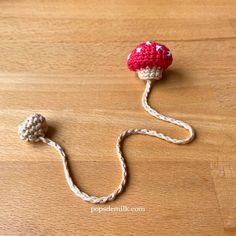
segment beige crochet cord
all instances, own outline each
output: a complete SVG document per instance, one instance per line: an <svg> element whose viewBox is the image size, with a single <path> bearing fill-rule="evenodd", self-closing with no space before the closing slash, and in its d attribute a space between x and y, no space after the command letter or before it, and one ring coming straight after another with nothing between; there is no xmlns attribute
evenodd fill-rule
<svg viewBox="0 0 236 236"><path fill-rule="evenodd" d="M186 144L192 141L194 137L194 131L192 127L188 124L180 120L175 119L161 114L153 109L148 103L148 99L152 86L153 80L146 80L146 87L142 97L142 104L145 110L150 114L158 119L174 124L185 129L189 131L189 136L185 139L176 139L154 130L149 130L141 128L133 129L129 129L120 134L117 140L116 145L116 150L120 163L122 175L120 183L116 189L110 194L106 196L99 197L95 196L91 196L80 190L74 183L70 174L67 157L62 147L58 144L46 137L47 127L46 119L42 115L38 114L34 114L30 116L19 126L18 133L21 139L31 142L38 142L40 141L49 145L56 149L60 155L63 163L65 177L68 184L70 188L74 193L75 195L79 197L83 200L92 203L105 203L114 200L116 196L120 194L124 188L127 178L127 172L126 165L122 149L122 143L125 138L133 134L140 134L152 136L164 140L171 143L178 144Z"/></svg>

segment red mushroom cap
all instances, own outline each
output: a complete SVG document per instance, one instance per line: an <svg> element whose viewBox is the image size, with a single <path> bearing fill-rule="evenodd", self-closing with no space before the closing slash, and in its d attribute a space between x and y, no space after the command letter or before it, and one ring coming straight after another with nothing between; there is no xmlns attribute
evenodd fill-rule
<svg viewBox="0 0 236 236"><path fill-rule="evenodd" d="M148 41L140 44L129 54L127 62L129 70L135 71L147 68L157 68L161 70L167 69L167 67L171 64L173 60L172 55L169 49L165 46L156 42L152 42Z"/></svg>

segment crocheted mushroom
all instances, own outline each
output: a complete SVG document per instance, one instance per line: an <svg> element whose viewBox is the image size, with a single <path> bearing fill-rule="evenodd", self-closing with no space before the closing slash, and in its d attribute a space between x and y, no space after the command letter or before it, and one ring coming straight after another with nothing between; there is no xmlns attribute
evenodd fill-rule
<svg viewBox="0 0 236 236"><path fill-rule="evenodd" d="M159 43L152 41L148 41L138 45L133 51L129 54L127 62L128 66L129 69L137 72L139 78L143 80L151 80L155 79L157 80L161 78L162 76L162 71L166 69L167 69L167 67L171 65L173 59L170 50L165 46Z"/></svg>
<svg viewBox="0 0 236 236"><path fill-rule="evenodd" d="M156 118L176 125L189 131L188 137L183 139L177 139L156 131L157 130L151 130L144 128L133 128L125 130L118 136L116 144L116 150L122 171L120 183L113 192L108 195L99 197L97 196L89 195L79 189L74 182L70 174L67 156L62 147L57 143L46 137L47 127L46 119L41 114L34 114L30 116L19 126L18 133L21 139L32 142L38 142L40 141L54 148L59 154L62 160L65 177L70 188L76 196L80 197L82 200L93 203L105 203L114 200L123 190L127 182L127 170L122 145L125 138L133 134L146 135L158 138L174 144L186 144L192 141L194 137L194 131L191 126L183 121L161 114L150 106L148 100L154 80L160 79L162 76L162 71L166 69L172 62L172 56L169 49L163 45L155 42L145 42L137 46L128 57L128 66L130 70L136 71L140 79L146 80L146 86L142 98L142 105L149 114Z"/></svg>

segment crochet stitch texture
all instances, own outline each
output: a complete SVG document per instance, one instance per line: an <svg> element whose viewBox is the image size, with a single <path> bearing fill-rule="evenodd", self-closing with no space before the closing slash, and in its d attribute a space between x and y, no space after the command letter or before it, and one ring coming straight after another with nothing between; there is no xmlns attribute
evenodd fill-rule
<svg viewBox="0 0 236 236"><path fill-rule="evenodd" d="M42 115L35 113L30 116L20 125L18 129L18 133L21 139L24 140L32 142L38 142L40 141L40 137L44 137L47 131L48 127L46 121L46 120Z"/></svg>
<svg viewBox="0 0 236 236"><path fill-rule="evenodd" d="M173 60L172 55L169 49L165 46L161 44L156 42L152 42L148 41L140 44L135 48L131 52L128 57L127 64L129 69L133 71L135 71L147 68L158 68L162 70L164 70L168 68L171 64Z"/></svg>

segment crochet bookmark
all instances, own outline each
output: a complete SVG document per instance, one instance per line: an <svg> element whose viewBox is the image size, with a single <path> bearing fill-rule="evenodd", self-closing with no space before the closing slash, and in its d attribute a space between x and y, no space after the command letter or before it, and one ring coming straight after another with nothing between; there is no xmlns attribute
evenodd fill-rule
<svg viewBox="0 0 236 236"><path fill-rule="evenodd" d="M169 49L164 45L154 42L149 41L140 44L128 55L128 65L129 69L135 71L141 80L146 80L146 86L142 98L142 105L147 112L158 119L169 122L189 131L189 136L184 139L176 139L159 132L142 128L130 129L126 130L122 133L119 136L116 143L116 150L120 163L122 175L120 183L116 189L110 195L99 197L89 195L82 191L75 185L69 172L68 161L67 157L62 147L57 143L46 137L46 133L48 128L46 120L42 115L36 113L30 116L19 126L18 133L21 139L30 142L42 142L47 144L57 150L62 160L66 180L70 188L76 196L80 197L83 200L92 203L105 203L113 200L121 193L125 186L127 178L127 172L126 165L122 149L122 143L125 138L133 134L140 134L147 135L159 138L171 143L178 144L186 144L192 141L194 137L194 130L190 125L182 121L161 114L152 108L148 103L148 99L151 89L154 80L158 80L162 78L162 73L172 62L172 55Z"/></svg>

